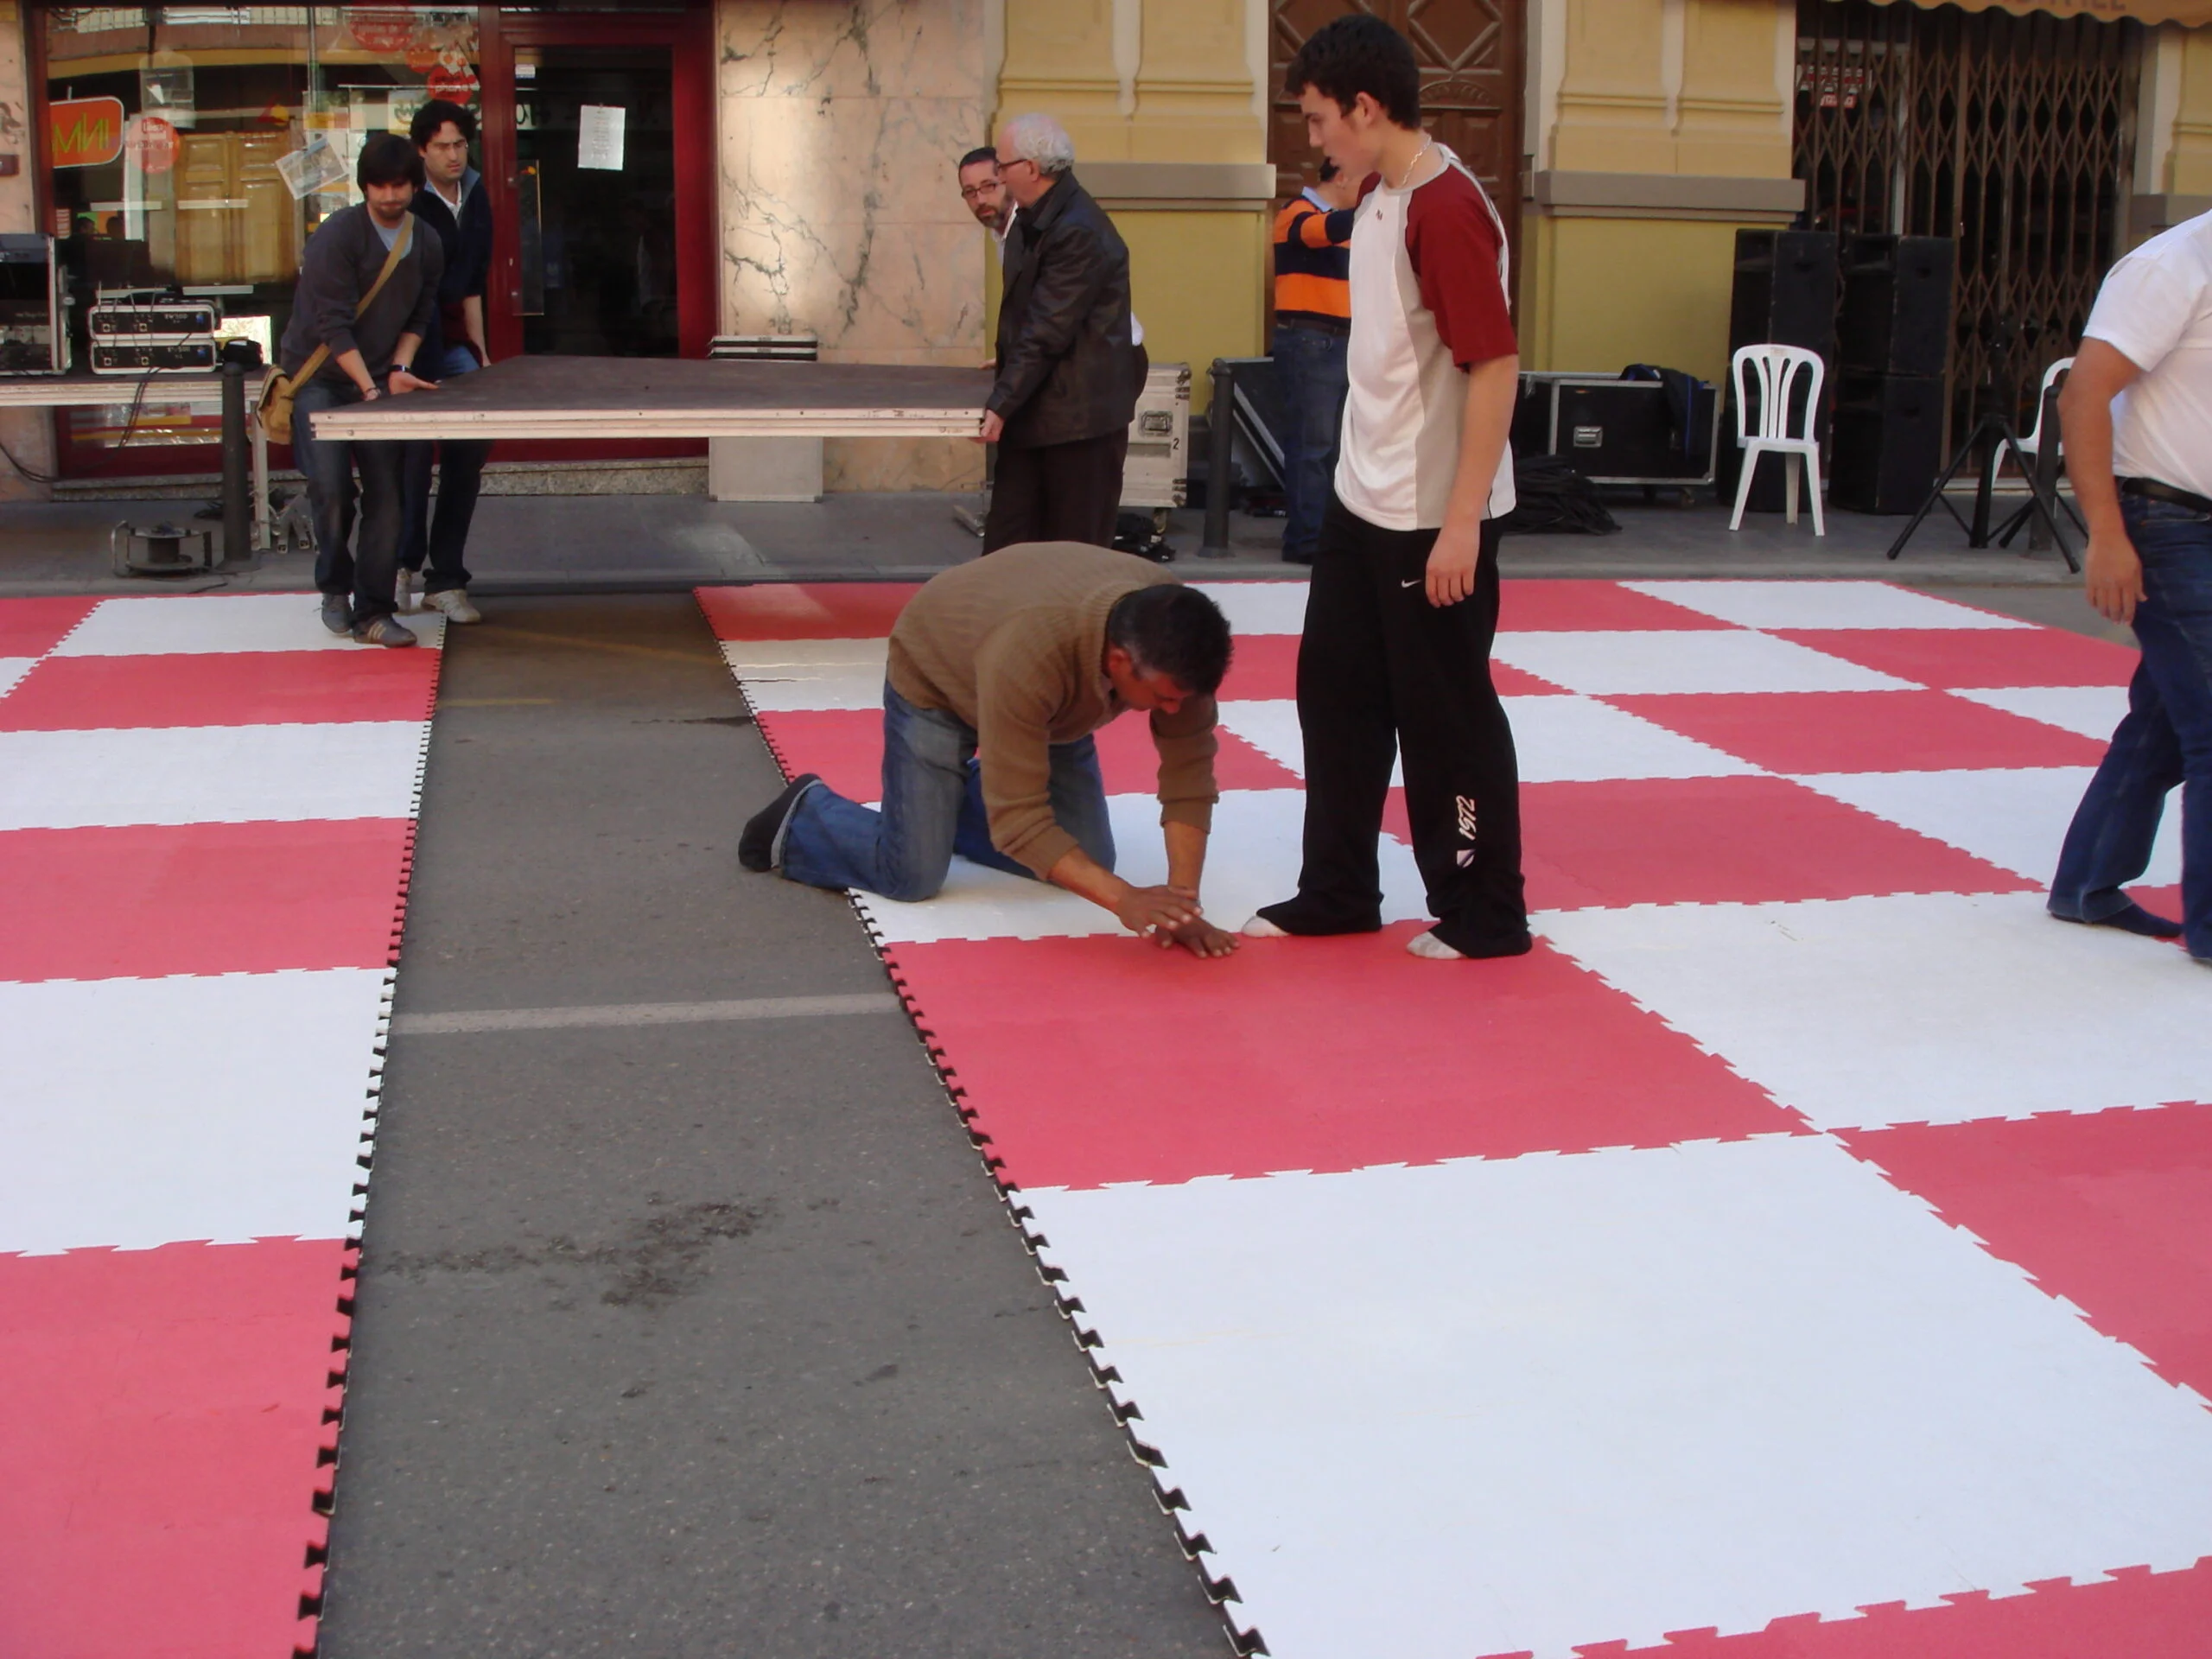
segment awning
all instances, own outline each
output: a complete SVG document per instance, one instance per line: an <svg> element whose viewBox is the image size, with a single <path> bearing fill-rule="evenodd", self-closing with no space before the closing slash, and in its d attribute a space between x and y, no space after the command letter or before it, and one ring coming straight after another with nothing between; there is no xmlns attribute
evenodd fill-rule
<svg viewBox="0 0 2212 1659"><path fill-rule="evenodd" d="M2172 22L2192 28L2212 24L2212 0L1875 0L1876 3L1911 3L1932 10L1936 3L1955 4L1970 13L1997 9L2022 17L2042 14L2067 18L2084 16L2107 22L2130 18L2145 24Z"/></svg>

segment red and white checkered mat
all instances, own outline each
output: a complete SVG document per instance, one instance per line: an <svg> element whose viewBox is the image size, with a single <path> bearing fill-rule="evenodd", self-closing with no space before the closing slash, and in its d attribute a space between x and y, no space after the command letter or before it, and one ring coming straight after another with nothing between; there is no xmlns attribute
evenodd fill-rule
<svg viewBox="0 0 2212 1659"><path fill-rule="evenodd" d="M954 1093L1236 1632L1281 1658L1666 1653L1759 1659L2195 1659L2212 1615L2212 979L2172 946L2050 922L2039 896L2074 804L2121 709L2133 652L1880 583L1509 582L1496 657L1520 748L1535 952L1509 963L1433 964L1401 949L1424 912L1409 849L1388 841L1382 938L1254 942L1225 963L1159 953L1070 894L957 861L944 893L918 906L856 896ZM779 758L865 800L875 794L884 635L911 588L789 587L704 590L700 599ZM1225 925L1294 887L1302 798L1293 679L1302 585L1215 584L1240 641L1223 698L1224 784L1204 897ZM1130 719L1101 740L1124 874L1163 878L1145 733ZM2142 897L2172 912L2178 858L2169 838Z"/></svg>
<svg viewBox="0 0 2212 1659"><path fill-rule="evenodd" d="M323 632L309 595L0 601L0 1654L33 1659L276 1659L312 1646L349 1321L350 1279L374 1124L381 1052L440 653L365 651Z"/></svg>

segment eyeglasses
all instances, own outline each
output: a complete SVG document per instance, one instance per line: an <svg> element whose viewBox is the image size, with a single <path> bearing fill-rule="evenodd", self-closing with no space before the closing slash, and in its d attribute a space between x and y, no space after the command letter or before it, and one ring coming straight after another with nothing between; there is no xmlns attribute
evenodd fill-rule
<svg viewBox="0 0 2212 1659"><path fill-rule="evenodd" d="M995 181L991 183L964 187L959 192L963 200L971 201L982 199L992 192L1001 188Z"/></svg>

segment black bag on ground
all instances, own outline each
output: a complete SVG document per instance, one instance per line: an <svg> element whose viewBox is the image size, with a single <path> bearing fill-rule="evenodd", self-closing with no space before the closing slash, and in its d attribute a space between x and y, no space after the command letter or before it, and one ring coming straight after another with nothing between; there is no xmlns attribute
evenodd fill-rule
<svg viewBox="0 0 2212 1659"><path fill-rule="evenodd" d="M1620 528L1601 503L1594 486L1563 458L1548 455L1516 456L1515 467L1516 508L1499 521L1500 534L1611 534Z"/></svg>

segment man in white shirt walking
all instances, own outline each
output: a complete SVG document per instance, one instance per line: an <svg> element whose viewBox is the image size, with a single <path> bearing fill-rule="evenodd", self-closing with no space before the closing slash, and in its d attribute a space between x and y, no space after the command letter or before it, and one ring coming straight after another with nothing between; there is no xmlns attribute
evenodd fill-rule
<svg viewBox="0 0 2212 1659"><path fill-rule="evenodd" d="M2048 906L2056 918L2160 938L2182 937L2195 960L2212 967L2212 213L2164 232L2118 262L2103 283L2059 404L2069 475L2090 531L2085 574L2088 600L2108 620L2133 625L2143 655L2129 690L2129 706L2067 834ZM2179 925L2142 910L2123 890L2145 871L2167 793L2183 788L2183 920Z"/></svg>

